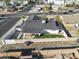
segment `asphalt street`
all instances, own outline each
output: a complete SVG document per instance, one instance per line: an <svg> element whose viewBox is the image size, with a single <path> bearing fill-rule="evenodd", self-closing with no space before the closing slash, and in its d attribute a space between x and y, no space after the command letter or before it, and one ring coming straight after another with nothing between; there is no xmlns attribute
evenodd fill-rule
<svg viewBox="0 0 79 59"><path fill-rule="evenodd" d="M0 37L6 33L12 26L16 24L16 22L20 20L20 18L18 17L12 17L14 18L11 17L10 19L10 17L5 20L7 21L2 22L0 25Z"/></svg>
<svg viewBox="0 0 79 59"><path fill-rule="evenodd" d="M30 5L29 7L25 7L22 11L20 11L15 14L6 14L5 17L19 17L23 15L25 14L23 13L28 13L29 9L30 11L31 9L34 5Z"/></svg>
<svg viewBox="0 0 79 59"><path fill-rule="evenodd" d="M22 14L29 11L33 6L32 4L31 6L30 6L27 8L25 8L21 11L16 14L12 14L10 15L8 14L4 16L7 17L4 22L0 23L0 37L1 37L10 29L20 20L20 16L16 17L17 15L21 15L22 17ZM12 16L13 16L13 17L12 18Z"/></svg>
<svg viewBox="0 0 79 59"><path fill-rule="evenodd" d="M57 15L57 12L50 12L52 13L48 12L39 12L33 13L35 12L31 13L28 13L28 10L31 10L29 9L25 11L22 11L16 14L6 15L4 16L9 17L21 17L23 15L27 16L36 15L43 15L41 14L50 15ZM74 14L76 13L72 12L67 13L63 12L59 12L58 15L68 15L71 14L69 15ZM27 11L27 12L26 13L26 11Z"/></svg>

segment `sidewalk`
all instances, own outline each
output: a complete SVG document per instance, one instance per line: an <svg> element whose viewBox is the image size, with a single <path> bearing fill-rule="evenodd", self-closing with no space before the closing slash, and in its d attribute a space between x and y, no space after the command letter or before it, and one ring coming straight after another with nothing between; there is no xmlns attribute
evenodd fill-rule
<svg viewBox="0 0 79 59"><path fill-rule="evenodd" d="M0 14L14 14L18 12L18 11L13 12L1 11Z"/></svg>

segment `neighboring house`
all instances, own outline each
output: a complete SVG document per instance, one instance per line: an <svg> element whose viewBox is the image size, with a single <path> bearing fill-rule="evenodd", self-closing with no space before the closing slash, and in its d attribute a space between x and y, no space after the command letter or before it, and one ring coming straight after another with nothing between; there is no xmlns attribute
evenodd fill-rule
<svg viewBox="0 0 79 59"><path fill-rule="evenodd" d="M21 0L10 0L10 3L13 4L14 4L14 2L22 3L21 2Z"/></svg>
<svg viewBox="0 0 79 59"><path fill-rule="evenodd" d="M23 5L27 5L28 3L28 1L23 1Z"/></svg>
<svg viewBox="0 0 79 59"><path fill-rule="evenodd" d="M25 4L23 5L28 4L28 0L10 0L11 5L12 4L16 3L14 2Z"/></svg>
<svg viewBox="0 0 79 59"><path fill-rule="evenodd" d="M67 4L71 4L76 3L74 4L79 4L79 0L67 0L66 2Z"/></svg>
<svg viewBox="0 0 79 59"><path fill-rule="evenodd" d="M79 0L76 0L74 1L76 5L77 3L79 6Z"/></svg>
<svg viewBox="0 0 79 59"><path fill-rule="evenodd" d="M64 0L44 0L44 3L54 3L55 5L59 5L64 4Z"/></svg>
<svg viewBox="0 0 79 59"><path fill-rule="evenodd" d="M75 4L79 4L79 0L43 0L44 3L50 3L50 2L55 4L56 5L61 5L65 3L70 4L72 4L74 1Z"/></svg>
<svg viewBox="0 0 79 59"><path fill-rule="evenodd" d="M6 4L5 1L0 1L0 7L6 6L4 5Z"/></svg>
<svg viewBox="0 0 79 59"><path fill-rule="evenodd" d="M79 14L74 14L72 15L63 15L63 19L66 24L72 24L79 23Z"/></svg>

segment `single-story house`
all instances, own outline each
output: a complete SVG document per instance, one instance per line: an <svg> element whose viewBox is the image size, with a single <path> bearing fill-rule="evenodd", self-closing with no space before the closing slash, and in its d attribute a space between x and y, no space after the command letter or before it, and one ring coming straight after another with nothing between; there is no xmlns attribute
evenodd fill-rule
<svg viewBox="0 0 79 59"><path fill-rule="evenodd" d="M48 34L46 33L53 34L58 34L60 29L58 28L55 21L53 20L47 20L49 21L43 20L27 20L26 22L22 27L22 33L26 33L39 34Z"/></svg>
<svg viewBox="0 0 79 59"><path fill-rule="evenodd" d="M74 1L75 4L79 4L79 0L64 0L66 1L62 0L43 0L44 3L50 3L50 2L55 4L56 5L61 5L65 3L68 4L72 4Z"/></svg>

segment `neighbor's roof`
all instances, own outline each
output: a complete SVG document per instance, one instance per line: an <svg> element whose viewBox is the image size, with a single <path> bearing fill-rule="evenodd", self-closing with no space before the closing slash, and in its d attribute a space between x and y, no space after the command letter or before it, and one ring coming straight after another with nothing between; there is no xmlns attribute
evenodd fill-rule
<svg viewBox="0 0 79 59"><path fill-rule="evenodd" d="M64 21L66 23L72 24L77 23L79 23L79 14L71 14L67 15L63 15Z"/></svg>
<svg viewBox="0 0 79 59"><path fill-rule="evenodd" d="M48 23L44 23L44 25L41 20L29 20L31 21L27 21L26 23L23 27L23 32L26 33L47 33L47 32L43 30L47 29L54 30L58 30L58 26L57 28L56 24L54 20L50 20Z"/></svg>
<svg viewBox="0 0 79 59"><path fill-rule="evenodd" d="M4 45L0 48L0 52L3 52L8 50L19 49L27 49L25 48L30 49L37 48L38 49L51 48L64 47L75 47L73 46L78 47L79 47L79 43L77 41L73 41L69 40L71 41L54 41L48 42L50 41L46 42L34 42L28 45L27 45L24 43L9 44Z"/></svg>

